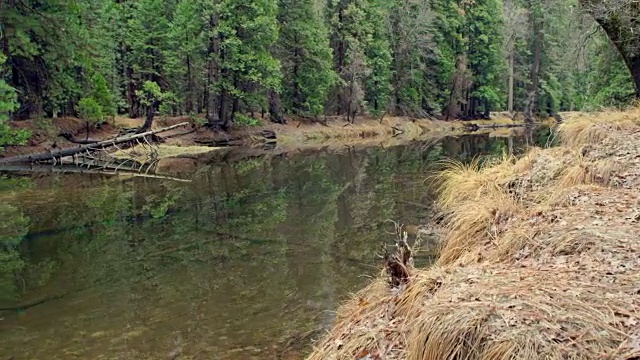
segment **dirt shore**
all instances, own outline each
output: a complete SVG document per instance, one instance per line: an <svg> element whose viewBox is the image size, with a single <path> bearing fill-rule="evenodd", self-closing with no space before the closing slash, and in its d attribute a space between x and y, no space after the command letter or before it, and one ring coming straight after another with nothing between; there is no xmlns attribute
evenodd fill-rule
<svg viewBox="0 0 640 360"><path fill-rule="evenodd" d="M272 140L264 137L265 132L275 134L278 147L299 149L318 148L329 146L340 147L358 145L391 145L400 141L410 141L426 137L433 137L464 132L469 122L410 119L399 117L386 117L382 120L367 118L357 118L353 125L340 118L329 118L323 123L301 120L292 120L283 125L262 121L256 127L236 126L228 132L214 131L194 125L189 117L178 117L168 118L158 117L154 124L154 129L189 121L189 126L161 134L165 139L165 154L172 156L211 151L218 147L230 146L259 147ZM12 123L15 127L29 129L33 134L26 146L9 146L0 154L1 158L76 146L59 135L62 131L79 139L103 140L116 135L124 128L134 128L142 125L144 119L134 119L117 117L95 129L92 128L87 137L85 121L74 118L66 118L22 121ZM496 114L493 120L482 120L472 122L481 125L495 125L518 124L504 114Z"/></svg>
<svg viewBox="0 0 640 360"><path fill-rule="evenodd" d="M407 264L408 279L398 287L391 286L386 275L374 281L340 308L333 328L316 346L309 359L416 359L640 359L640 118L640 110L589 116L575 114L557 130L560 146L548 149L535 148L519 159L505 158L489 166L452 164L435 179L440 185L439 205L446 216L439 260L429 269L417 269Z"/></svg>

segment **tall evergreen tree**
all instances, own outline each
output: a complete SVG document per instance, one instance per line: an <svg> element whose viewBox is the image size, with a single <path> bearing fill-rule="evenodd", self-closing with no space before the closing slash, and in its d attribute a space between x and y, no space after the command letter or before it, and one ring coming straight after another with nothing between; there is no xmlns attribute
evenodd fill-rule
<svg viewBox="0 0 640 360"><path fill-rule="evenodd" d="M211 3L207 0L205 2L207 50L208 63L207 80L207 116L210 126L217 128L228 129L235 114L243 108L250 109L256 106L266 106L259 101L264 98L269 89L280 89L280 64L271 54L270 49L277 39L277 27L276 23L277 9L276 3L272 1L259 2L246 0L226 0L219 3Z"/></svg>
<svg viewBox="0 0 640 360"><path fill-rule="evenodd" d="M387 30L388 14L389 8L384 5L388 2L381 0L369 0L367 4L365 20L368 28L368 33L366 39L366 55L367 65L369 69L366 79L365 92L365 98L368 110L374 115L378 115L387 111L391 89L391 70L392 56L389 41L389 35Z"/></svg>
<svg viewBox="0 0 640 360"><path fill-rule="evenodd" d="M164 0L142 0L129 2L126 8L131 14L127 14L125 42L128 51L125 55L126 69L126 78L127 84L129 113L133 118L143 114L144 110L136 93L146 81L154 82L163 87L167 87L163 72L165 64L165 55L168 44L169 23L165 15Z"/></svg>
<svg viewBox="0 0 640 360"><path fill-rule="evenodd" d="M330 89L335 83L337 78L332 66L332 53L329 43L328 33L318 11L314 7L314 0L281 0L279 9L278 22L281 26L280 33L275 53L282 64L282 70L283 78L282 85L284 109L288 112L294 114L308 114L316 116L323 112L326 98Z"/></svg>
<svg viewBox="0 0 640 360"><path fill-rule="evenodd" d="M469 31L469 46L468 51L469 65L471 72L471 85L467 95L466 116L474 117L481 113L488 119L490 111L500 107L502 100L500 93L505 66L502 51L503 3L499 0L478 0L468 9L467 24Z"/></svg>
<svg viewBox="0 0 640 360"><path fill-rule="evenodd" d="M353 118L356 114L371 110L379 110L381 104L386 104L390 78L390 51L384 30L387 14L381 9L381 4L374 0L332 0L328 7L331 32L331 42L334 53L334 66L340 77L340 82L335 91L335 113L340 114L346 114L348 118ZM368 105L367 100L373 102Z"/></svg>
<svg viewBox="0 0 640 360"><path fill-rule="evenodd" d="M201 9L197 0L182 0L176 6L168 35L168 47L165 54L164 72L167 77L170 88L179 96L178 100L184 105L179 108L187 113L198 112L204 107L200 95L203 89L202 76L204 69L204 61L205 39L203 35L204 25L201 16Z"/></svg>
<svg viewBox="0 0 640 360"><path fill-rule="evenodd" d="M440 107L436 99L439 92L436 80L438 76L437 57L437 49L434 37L434 13L429 3L419 0L408 0L406 1L394 1L390 12L390 20L392 56L392 112L398 114L419 117L426 117L440 112Z"/></svg>

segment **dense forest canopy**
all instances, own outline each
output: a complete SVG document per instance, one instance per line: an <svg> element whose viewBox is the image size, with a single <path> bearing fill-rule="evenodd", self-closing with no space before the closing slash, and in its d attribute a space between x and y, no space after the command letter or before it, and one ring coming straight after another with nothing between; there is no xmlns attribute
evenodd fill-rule
<svg viewBox="0 0 640 360"><path fill-rule="evenodd" d="M587 0L580 7L576 0L279 0L7 0L0 2L0 95L0 125L5 126L8 115L16 119L77 115L88 110L95 117L123 114L133 117L145 116L150 110L170 115L204 114L210 125L223 129L254 114L268 114L272 121L283 122L285 116L317 117L323 115L404 115L416 117L472 118L499 110L522 111L529 117L565 110L586 110L623 104L636 96L629 68L640 67L638 40L624 23L634 20ZM637 4L621 10L635 18Z"/></svg>

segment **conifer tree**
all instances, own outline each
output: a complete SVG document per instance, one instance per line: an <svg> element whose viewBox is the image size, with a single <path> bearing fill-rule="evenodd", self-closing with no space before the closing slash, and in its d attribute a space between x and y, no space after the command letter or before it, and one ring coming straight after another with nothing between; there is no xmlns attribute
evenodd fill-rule
<svg viewBox="0 0 640 360"><path fill-rule="evenodd" d="M278 22L281 26L279 37L275 53L282 65L282 86L284 109L291 114L308 114L316 116L324 112L324 104L330 89L335 83L337 79L336 75L332 68L332 54L327 31L319 13L315 10L313 0L282 0L279 7Z"/></svg>
<svg viewBox="0 0 640 360"><path fill-rule="evenodd" d="M176 5L168 35L168 46L165 56L164 72L171 88L178 96L178 100L184 104L181 108L187 113L199 112L202 108L202 102L199 98L203 87L202 78L204 62L203 54L205 49L205 40L203 36L204 22L198 20L201 16L198 0L182 0Z"/></svg>
<svg viewBox="0 0 640 360"><path fill-rule="evenodd" d="M126 80L128 84L128 105L130 109L129 113L134 117L141 115L144 109L136 95L136 90L139 90L146 81L164 84L163 70L165 62L164 54L167 47L167 35L169 28L169 24L165 14L164 2L160 0L142 0L128 2L125 10L130 13L125 15L126 23L125 42L127 49L124 60L126 64Z"/></svg>
<svg viewBox="0 0 640 360"><path fill-rule="evenodd" d="M207 81L207 116L209 125L215 128L228 129L235 114L244 109L251 109L256 106L265 106L260 100L266 98L267 92L273 89L280 89L280 64L269 51L277 39L277 4L273 1L258 2L245 0L226 0L219 3L210 3L211 0L205 0L206 37L209 45L206 52L208 60Z"/></svg>
<svg viewBox="0 0 640 360"><path fill-rule="evenodd" d="M392 56L389 41L389 35L387 30L388 14L389 7L385 6L386 2L382 0L368 0L365 19L367 26L366 49L365 53L368 67L368 74L366 78L365 93L365 98L368 110L375 115L379 115L386 112L391 91L391 70Z"/></svg>

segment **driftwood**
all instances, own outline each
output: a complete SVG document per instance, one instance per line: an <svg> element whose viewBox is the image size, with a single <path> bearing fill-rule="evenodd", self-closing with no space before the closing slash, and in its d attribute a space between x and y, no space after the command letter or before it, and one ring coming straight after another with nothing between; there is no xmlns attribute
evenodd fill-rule
<svg viewBox="0 0 640 360"><path fill-rule="evenodd" d="M138 134L128 135L114 138L86 145L76 147L50 151L46 152L18 156L5 158L0 158L0 164L33 163L45 161L52 161L56 162L61 158L78 154L106 149L124 143L143 138L184 126L189 124L188 121L164 128Z"/></svg>
<svg viewBox="0 0 640 360"><path fill-rule="evenodd" d="M69 173L94 174L107 175L123 175L135 177L168 180L180 182L192 182L192 180L169 176L166 175L142 173L136 170L127 167L119 168L85 168L77 166L67 165L58 166L46 165L26 165L22 164L6 165L0 164L0 172L16 172L39 173L60 173L64 174Z"/></svg>
<svg viewBox="0 0 640 360"><path fill-rule="evenodd" d="M486 124L488 125L471 123L469 124L465 124L465 126L466 130L471 131L475 131L483 129L509 128L527 127L529 125L525 124Z"/></svg>

